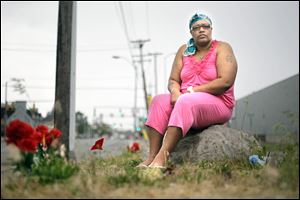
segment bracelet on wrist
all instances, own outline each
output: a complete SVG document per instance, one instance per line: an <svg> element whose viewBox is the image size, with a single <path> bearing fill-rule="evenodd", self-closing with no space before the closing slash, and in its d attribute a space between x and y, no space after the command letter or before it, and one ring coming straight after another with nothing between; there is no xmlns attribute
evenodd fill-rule
<svg viewBox="0 0 300 200"><path fill-rule="evenodd" d="M192 86L190 86L187 88L187 92L192 93L194 93L195 92Z"/></svg>

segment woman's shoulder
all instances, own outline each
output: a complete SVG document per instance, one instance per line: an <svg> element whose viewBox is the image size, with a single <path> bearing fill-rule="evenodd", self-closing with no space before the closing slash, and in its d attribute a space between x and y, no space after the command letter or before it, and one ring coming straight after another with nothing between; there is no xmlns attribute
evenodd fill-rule
<svg viewBox="0 0 300 200"><path fill-rule="evenodd" d="M178 50L179 51L183 52L183 50L184 52L187 47L187 44L184 44L180 46Z"/></svg>
<svg viewBox="0 0 300 200"><path fill-rule="evenodd" d="M177 52L177 55L182 55L183 57L184 52L187 47L187 46L188 45L184 44L180 46Z"/></svg>
<svg viewBox="0 0 300 200"><path fill-rule="evenodd" d="M217 48L218 52L220 50L228 49L231 49L231 45L227 42L225 41L217 41Z"/></svg>
<svg viewBox="0 0 300 200"><path fill-rule="evenodd" d="M218 45L218 46L223 47L230 47L231 45L227 42L226 41L214 40L217 41Z"/></svg>

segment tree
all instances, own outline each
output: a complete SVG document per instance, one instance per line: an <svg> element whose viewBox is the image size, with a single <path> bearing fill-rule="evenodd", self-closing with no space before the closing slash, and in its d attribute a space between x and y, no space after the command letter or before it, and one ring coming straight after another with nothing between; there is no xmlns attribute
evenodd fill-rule
<svg viewBox="0 0 300 200"><path fill-rule="evenodd" d="M1 136L4 137L5 135L5 128L7 124L6 125L5 118L5 113L7 117L6 121L7 120L9 116L13 114L15 111L15 104L14 103L8 104L6 106L6 110L4 105L3 108L1 105Z"/></svg>
<svg viewBox="0 0 300 200"><path fill-rule="evenodd" d="M93 124L92 128L92 132L99 135L99 136L104 135L111 136L113 132L112 127L110 125L103 122L99 122L95 121Z"/></svg>
<svg viewBox="0 0 300 200"><path fill-rule="evenodd" d="M34 103L33 107L30 108L26 111L29 116L35 121L35 123L39 124L40 123L42 119L42 115L35 106L35 105Z"/></svg>
<svg viewBox="0 0 300 200"><path fill-rule="evenodd" d="M84 136L82 135L87 134L89 129L90 129L90 125L89 125L87 117L81 112L76 112L76 131L78 134L79 135Z"/></svg>

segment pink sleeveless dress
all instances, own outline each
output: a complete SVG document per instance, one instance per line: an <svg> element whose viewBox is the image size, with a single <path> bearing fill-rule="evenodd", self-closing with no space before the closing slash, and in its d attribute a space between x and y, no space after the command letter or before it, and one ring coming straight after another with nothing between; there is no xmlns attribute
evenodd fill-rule
<svg viewBox="0 0 300 200"><path fill-rule="evenodd" d="M171 105L171 94L161 94L154 97L150 106L148 116L145 125L153 128L161 134L164 135L169 126L181 127L183 136L185 136L188 131L191 127L196 128L204 128L214 124L222 124L227 122L231 118L232 110L235 105L234 86L233 86L221 95L214 95L204 92L186 93L187 88L190 86L197 86L211 81L217 78L216 59L217 57L216 48L218 41L214 40L209 51L202 60L197 61L195 55L183 57L183 65L180 76L182 81L181 86L181 92L184 94L179 97L174 106Z"/></svg>

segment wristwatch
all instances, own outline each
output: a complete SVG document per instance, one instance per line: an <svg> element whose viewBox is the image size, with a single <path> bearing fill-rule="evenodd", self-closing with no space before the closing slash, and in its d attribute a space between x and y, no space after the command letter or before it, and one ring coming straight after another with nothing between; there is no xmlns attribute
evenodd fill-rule
<svg viewBox="0 0 300 200"><path fill-rule="evenodd" d="M194 91L192 86L190 86L187 88L187 92L190 93L194 93L196 91Z"/></svg>

